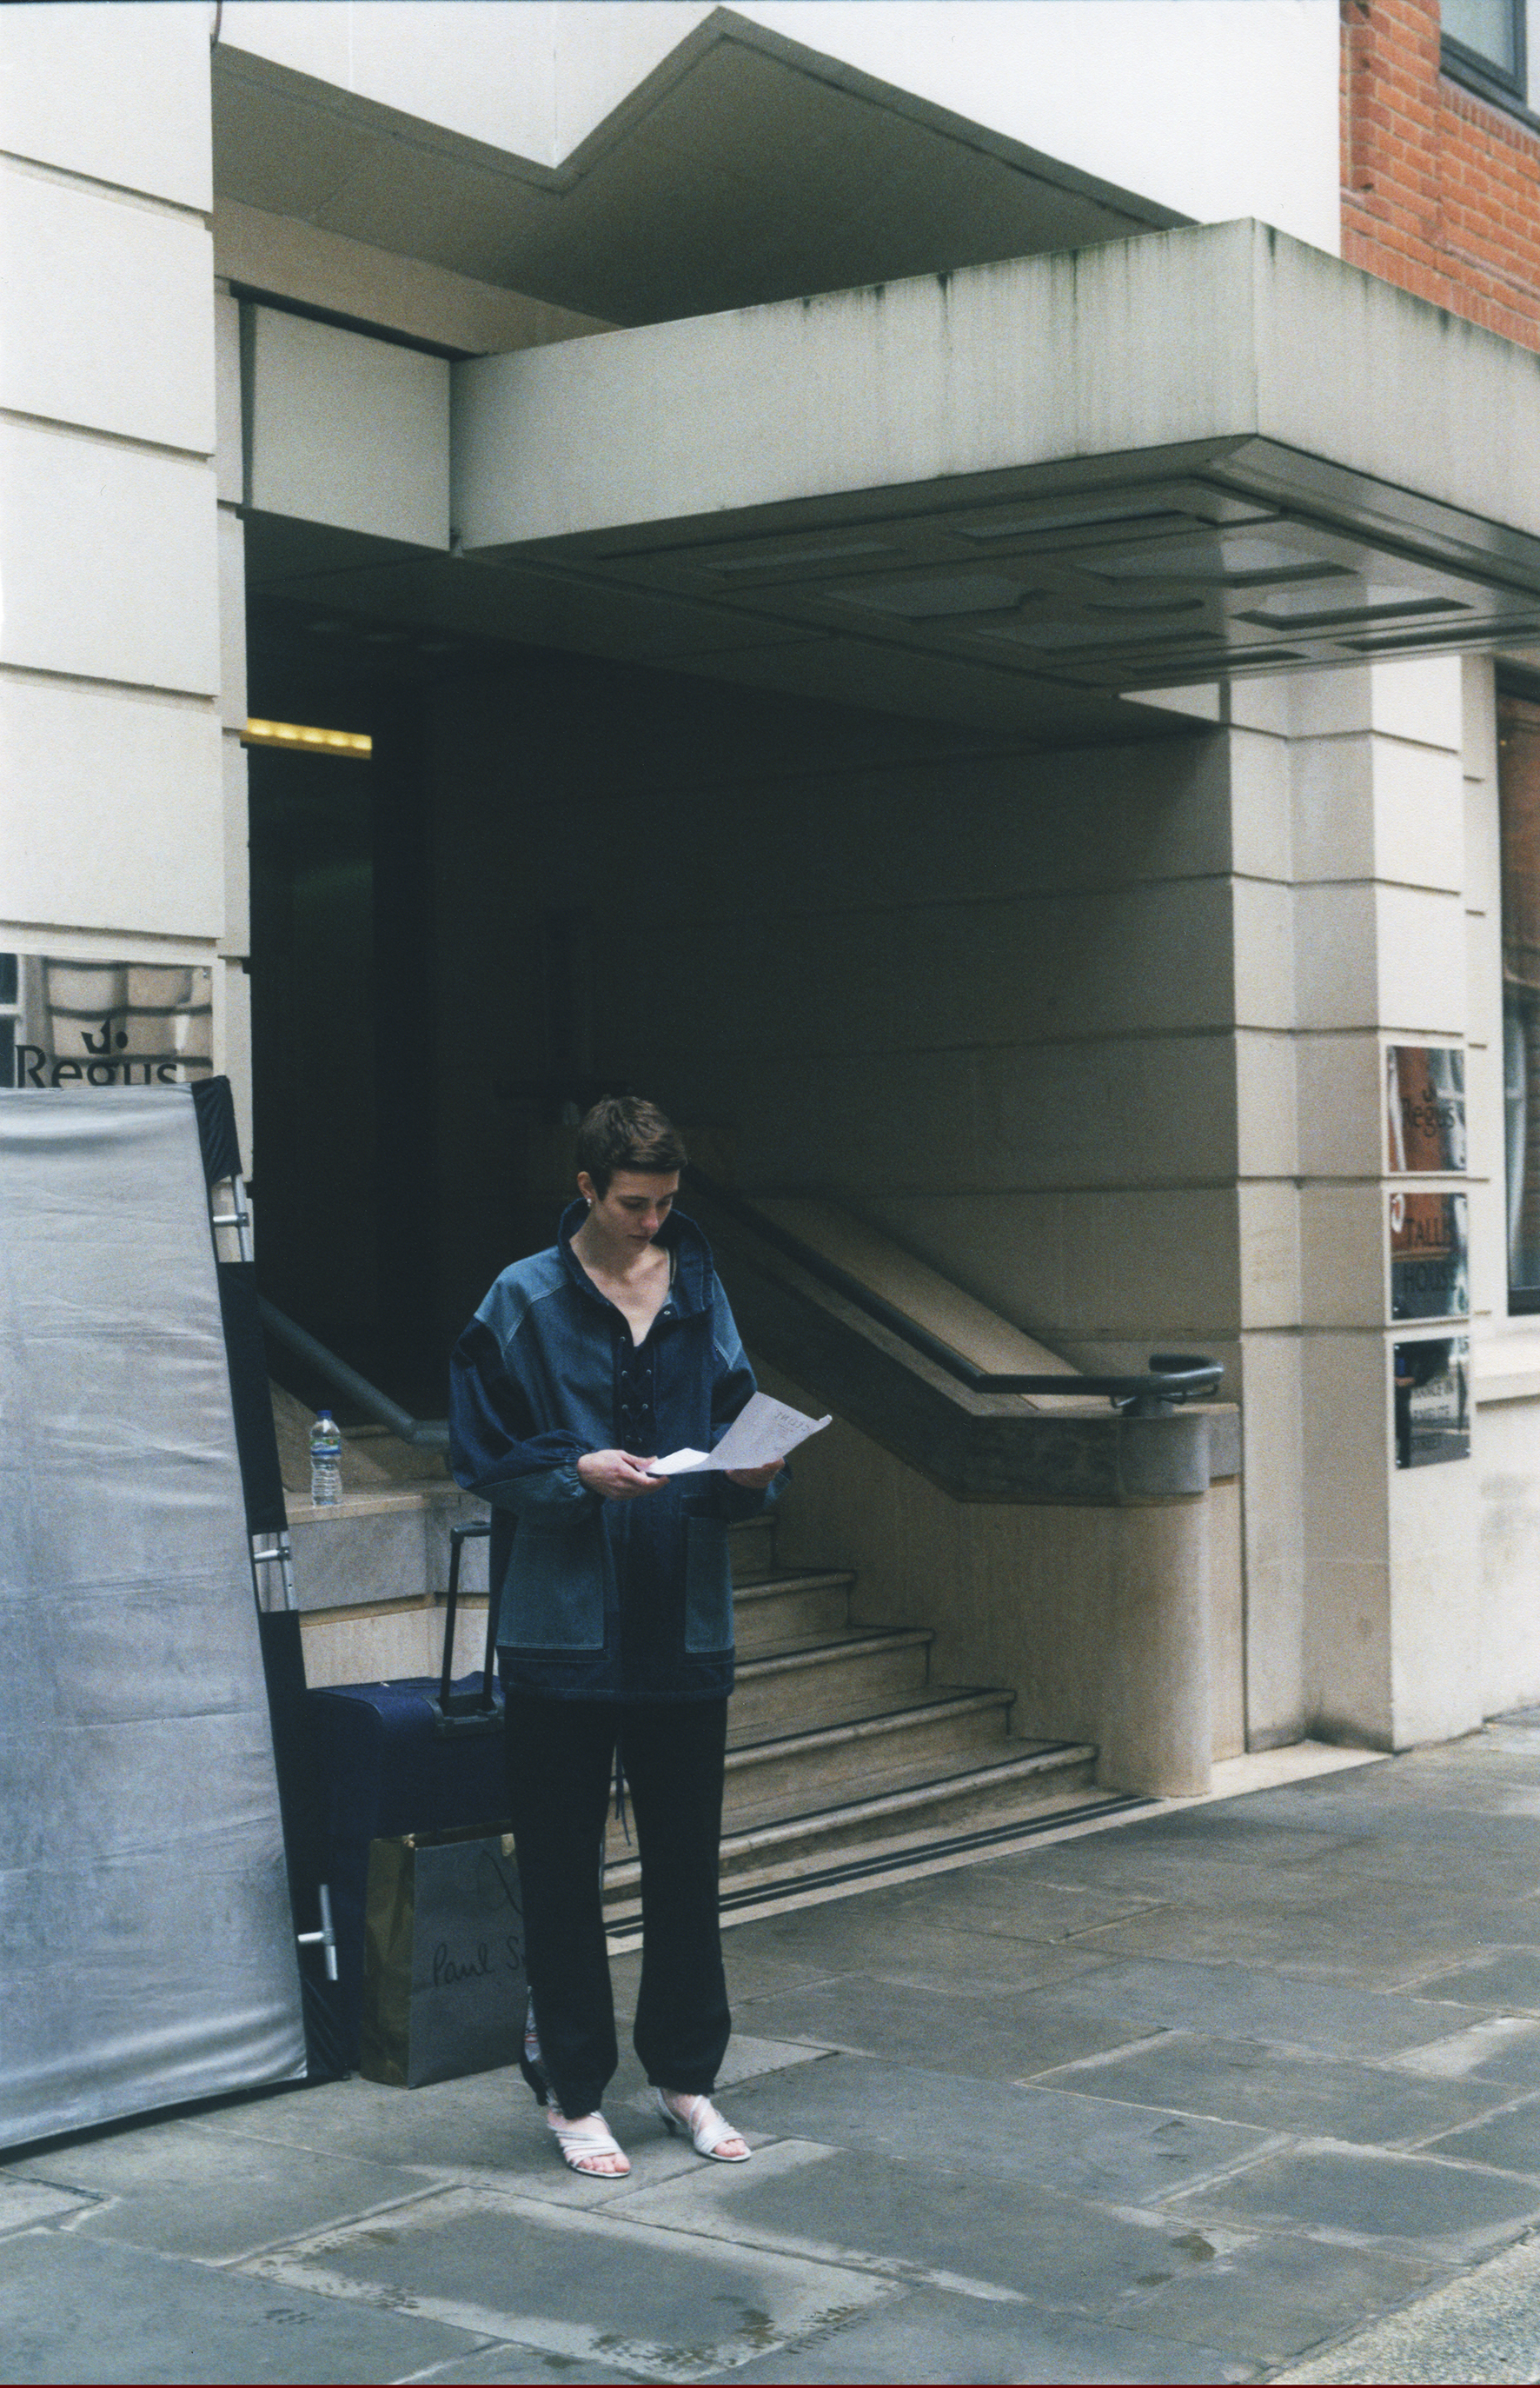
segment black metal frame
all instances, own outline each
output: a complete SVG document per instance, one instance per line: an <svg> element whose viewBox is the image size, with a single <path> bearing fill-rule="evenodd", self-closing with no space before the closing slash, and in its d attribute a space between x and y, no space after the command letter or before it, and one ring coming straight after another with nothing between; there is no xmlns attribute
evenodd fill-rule
<svg viewBox="0 0 1540 2388"><path fill-rule="evenodd" d="M462 1550L466 1540L488 1538L491 1521L478 1521L450 1529L450 1565L446 1604L444 1651L439 1693L434 1703L436 1731L441 1734L501 1731L503 1719L493 1688L495 1671L499 1602L495 1589L489 1583L486 1632L482 1680L479 1691L456 1691L453 1686L453 1657Z"/></svg>

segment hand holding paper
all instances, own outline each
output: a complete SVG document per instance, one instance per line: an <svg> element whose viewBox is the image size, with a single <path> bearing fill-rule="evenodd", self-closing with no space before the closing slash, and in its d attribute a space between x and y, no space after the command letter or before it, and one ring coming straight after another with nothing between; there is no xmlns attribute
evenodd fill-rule
<svg viewBox="0 0 1540 2388"><path fill-rule="evenodd" d="M686 1447L653 1462L651 1475L671 1476L684 1473L760 1468L782 1463L793 1449L831 1422L829 1416L815 1420L757 1391L713 1451L706 1453Z"/></svg>

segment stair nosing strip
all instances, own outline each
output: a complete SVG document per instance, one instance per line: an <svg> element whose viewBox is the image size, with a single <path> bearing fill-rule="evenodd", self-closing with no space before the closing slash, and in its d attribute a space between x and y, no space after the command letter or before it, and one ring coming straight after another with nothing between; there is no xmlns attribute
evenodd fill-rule
<svg viewBox="0 0 1540 2388"><path fill-rule="evenodd" d="M803 1836L812 1825L895 1817L926 1803L940 1792L957 1793L967 1787L985 1788L995 1783L1067 1772L1097 1758L1095 1745L1065 1744L990 1768L971 1770L956 1775L940 1776L865 1800L843 1802L738 1832L724 1831L720 1845L721 1855L748 1853L755 1848ZM617 1862L611 1870L617 1879L625 1879L625 1868L638 1864L630 1859Z"/></svg>
<svg viewBox="0 0 1540 2388"><path fill-rule="evenodd" d="M772 1845L777 1840L798 1837L814 1824L898 1815L944 1792L958 1794L968 1788L987 1788L995 1784L1067 1772L1096 1759L1095 1745L1068 1746L1066 1754L1051 1753L1002 1761L996 1766L936 1778L873 1797L805 1812L760 1826L724 1832L720 1847L723 1854Z"/></svg>
<svg viewBox="0 0 1540 2388"><path fill-rule="evenodd" d="M877 1850L815 1873L785 1875L739 1885L721 1893L720 1908L727 1912L751 1908L892 1872L1015 1840L1035 1838L1068 1824L1158 1809L1160 1800L1148 1795L1109 1793L1100 1798L1092 1796L1081 1806L1049 1811L1035 1819L1024 1819L889 1851ZM640 1915L625 1915L606 1924L609 1938L618 1941L639 1939L642 1928Z"/></svg>

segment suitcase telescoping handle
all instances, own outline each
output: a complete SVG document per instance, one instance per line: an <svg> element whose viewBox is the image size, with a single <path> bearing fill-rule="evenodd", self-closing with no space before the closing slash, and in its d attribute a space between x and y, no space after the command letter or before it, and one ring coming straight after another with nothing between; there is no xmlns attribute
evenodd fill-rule
<svg viewBox="0 0 1540 2388"><path fill-rule="evenodd" d="M449 1576L446 1606L443 1667L438 1696L433 1703L435 1731L442 1734L500 1732L503 1721L493 1693L499 1603L493 1587L488 1587L487 1624L481 1689L459 1692L453 1688L453 1659L460 1578L463 1545L468 1539L486 1539L490 1533L490 1520L451 1528Z"/></svg>

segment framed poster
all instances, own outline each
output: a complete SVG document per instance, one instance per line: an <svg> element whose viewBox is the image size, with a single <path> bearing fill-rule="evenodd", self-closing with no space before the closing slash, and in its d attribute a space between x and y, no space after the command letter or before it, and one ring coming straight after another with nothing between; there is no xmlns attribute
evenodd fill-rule
<svg viewBox="0 0 1540 2388"><path fill-rule="evenodd" d="M1468 1226L1469 1202L1465 1193L1394 1190L1389 1197L1391 1316L1395 1321L1470 1315L1470 1289Z"/></svg>
<svg viewBox="0 0 1540 2388"><path fill-rule="evenodd" d="M1394 1398L1396 1468L1415 1467L1464 1458L1470 1454L1470 1346L1467 1335L1395 1343L1394 1350Z"/></svg>
<svg viewBox="0 0 1540 2388"><path fill-rule="evenodd" d="M1468 1164L1464 1052L1454 1048L1393 1045L1385 1048L1388 1166L1392 1174L1464 1173Z"/></svg>

